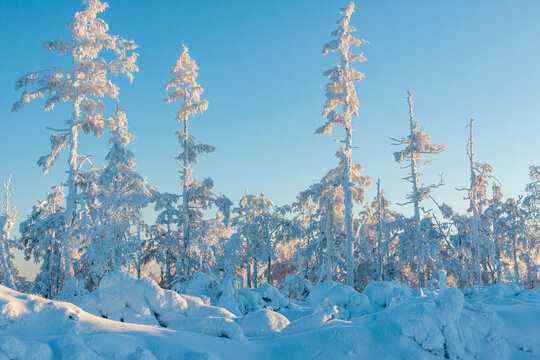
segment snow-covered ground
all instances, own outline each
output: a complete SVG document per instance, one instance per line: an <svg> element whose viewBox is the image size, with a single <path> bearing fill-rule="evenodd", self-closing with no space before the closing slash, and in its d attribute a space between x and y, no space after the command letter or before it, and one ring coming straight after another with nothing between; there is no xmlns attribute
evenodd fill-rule
<svg viewBox="0 0 540 360"><path fill-rule="evenodd" d="M22 294L0 285L0 359L292 359L540 359L540 289L524 290L514 285L504 285L466 289L414 290L396 283L385 282L371 283L362 294L342 284L329 282L305 289L298 296L300 300L291 300L269 284L257 289L235 289L230 281L221 281L200 273L190 282L176 288L184 294L161 288L151 279L137 279L125 273L112 273L105 277L96 291L71 303L47 300L37 296Z"/></svg>

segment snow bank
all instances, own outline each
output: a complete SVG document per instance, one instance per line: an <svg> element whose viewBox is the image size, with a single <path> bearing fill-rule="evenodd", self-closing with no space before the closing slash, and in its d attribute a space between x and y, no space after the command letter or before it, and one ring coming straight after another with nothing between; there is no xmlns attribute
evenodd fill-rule
<svg viewBox="0 0 540 360"><path fill-rule="evenodd" d="M160 359L302 359L309 358L332 359L386 359L540 359L540 353L540 293L538 289L524 290L514 286L482 287L462 290L447 288L422 293L398 286L379 283L366 288L367 294L361 294L342 284L331 283L314 286L305 302L290 302L281 313L270 309L284 301L269 287L243 291L257 298L268 297L263 304L272 304L267 308L255 309L238 318L224 309L211 306L198 297L160 289L154 282L116 273L106 277L97 291L79 300L92 314L72 304L23 294L0 286L0 359L135 359L139 360ZM138 321L152 324L127 323L128 313ZM124 322L111 320L123 316Z"/></svg>
<svg viewBox="0 0 540 360"><path fill-rule="evenodd" d="M103 277L97 290L90 294L76 300L76 304L84 310L92 314L116 321L149 325L155 325L178 330L192 331L210 335L239 339L245 339L241 328L232 319L237 317L225 309L207 305L204 300L199 297L179 294L174 291L161 289L156 282L148 278L138 279L129 274L122 272L112 272Z"/></svg>
<svg viewBox="0 0 540 360"><path fill-rule="evenodd" d="M506 358L533 358L540 357L540 341L538 337L539 332L540 306L539 301L533 304L518 300L514 291L502 291L485 288L473 290L487 295L481 299L476 293L476 302L467 302L462 291L452 288L441 289L435 296L424 298L410 298L393 307L389 312L401 326L403 334L412 339L428 351L439 356L453 359L470 358L483 359ZM494 292L498 294L498 302L493 302L493 297L488 295Z"/></svg>

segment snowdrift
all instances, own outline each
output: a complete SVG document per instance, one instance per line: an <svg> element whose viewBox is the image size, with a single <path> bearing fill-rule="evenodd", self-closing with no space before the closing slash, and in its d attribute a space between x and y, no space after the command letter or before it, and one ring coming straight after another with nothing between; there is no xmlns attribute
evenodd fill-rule
<svg viewBox="0 0 540 360"><path fill-rule="evenodd" d="M362 294L342 284L330 282L313 286L304 301L288 299L276 289L268 285L255 289L235 289L229 281L221 282L208 276L198 275L192 283L183 287L193 295L162 289L150 279L137 279L125 273L113 273L104 277L97 291L76 300L76 304L49 300L0 287L0 359L272 359L277 358L300 359L312 358L325 359L359 358L366 359L540 359L540 293L539 289L525 290L512 285L482 287L460 290L452 288L424 291L413 290L397 283L381 282L371 283ZM237 314L224 308L210 305L214 301L236 306ZM194 292L207 292L203 297L193 296ZM200 284L212 284L213 291Z"/></svg>

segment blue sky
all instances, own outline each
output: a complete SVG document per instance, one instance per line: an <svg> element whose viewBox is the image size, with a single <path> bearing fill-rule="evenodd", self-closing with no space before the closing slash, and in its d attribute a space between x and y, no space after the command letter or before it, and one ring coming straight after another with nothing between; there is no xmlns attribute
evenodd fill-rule
<svg viewBox="0 0 540 360"><path fill-rule="evenodd" d="M331 136L313 136L313 131L324 122L321 115L325 99L323 71L332 67L338 56L320 54L346 1L316 0L230 1L112 0L103 16L113 33L137 41L140 71L132 84L121 78L116 81L121 88L120 101L127 106L130 131L138 138L131 147L136 156L139 172L161 191L180 192L179 173L173 158L180 152L175 131L180 127L174 120L178 104L164 104L164 83L170 78L169 69L181 52L181 44L188 46L200 69L198 76L210 105L208 111L192 120L191 131L199 141L216 146L216 153L202 156L193 174L198 178L213 176L216 190L237 202L247 188L254 193L262 192L279 204L291 203L298 192L320 179L338 160L333 156L338 145L332 140L342 134L339 128ZM536 0L376 1L357 1L352 21L357 28L357 36L370 41L361 48L368 60L356 67L367 75L357 86L361 114L355 121L355 160L365 165L365 175L379 177L392 202L402 202L410 185L401 179L407 174L391 157L395 149L388 138L408 135L407 88L416 92L416 116L435 142L448 145L425 171L425 183L435 181L439 172L445 173L446 185L435 192L437 198L465 211L467 203L455 188L467 185L469 173L465 149L468 134L465 126L471 117L476 118L476 160L490 162L506 196L519 196L528 180L527 167L540 161L540 2ZM49 151L49 133L44 126L59 127L69 115L68 106L45 112L41 101L34 102L15 114L10 113L11 104L19 98L12 85L21 75L53 65L69 65L69 58L46 52L41 45L44 41L70 37L65 26L84 5L77 1L2 0L0 8L0 181L13 174L13 203L19 210L19 219L26 217L36 199L42 199L51 187L66 179L66 155L61 157L46 176L36 164L37 159ZM81 151L94 154L94 164L101 164L108 147L106 136L96 141L87 136L81 140ZM368 190L368 199L373 196L374 187Z"/></svg>

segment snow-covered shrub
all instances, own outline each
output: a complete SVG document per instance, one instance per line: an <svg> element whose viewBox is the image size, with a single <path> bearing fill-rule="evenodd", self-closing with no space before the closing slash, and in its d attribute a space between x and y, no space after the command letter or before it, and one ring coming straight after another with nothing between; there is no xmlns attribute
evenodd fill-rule
<svg viewBox="0 0 540 360"><path fill-rule="evenodd" d="M281 285L280 290L283 295L291 299L297 299L295 300L305 301L309 294L312 287L311 283L307 279L296 274L288 274L285 278Z"/></svg>
<svg viewBox="0 0 540 360"><path fill-rule="evenodd" d="M242 316L243 312L241 309L243 308L239 299L236 288L234 286L234 282L238 280L237 278L224 278L218 288L216 293L217 299L212 302L212 305L224 308L228 310L232 313L237 316Z"/></svg>
<svg viewBox="0 0 540 360"><path fill-rule="evenodd" d="M407 287L400 284L396 282L376 281L378 282L373 282L367 285L363 292L369 299L371 304L382 308L387 307L398 302L400 299L412 296L411 290Z"/></svg>
<svg viewBox="0 0 540 360"><path fill-rule="evenodd" d="M338 317L339 313L337 306L328 306L330 307L323 308L315 312L314 313L298 319L292 322L286 327L282 330L281 334L289 335L312 331L317 329L324 325L329 321Z"/></svg>
<svg viewBox="0 0 540 360"><path fill-rule="evenodd" d="M336 306L339 315L337 317L341 319L349 319L352 317L360 316L367 313L370 303L368 297L365 295L360 293L350 286L335 282L324 282L313 287L307 299L307 301L314 310Z"/></svg>
<svg viewBox="0 0 540 360"><path fill-rule="evenodd" d="M175 291L162 289L150 278L138 279L127 273L121 272L112 272L103 277L97 290L90 294L78 300L77 304L82 308L92 314L117 321L150 325L157 325L173 329L197 332L213 335L239 339L243 339L243 333L241 329L232 319L237 317L225 309L208 305L200 297L179 294Z"/></svg>
<svg viewBox="0 0 540 360"><path fill-rule="evenodd" d="M254 289L245 288L238 291L238 296L242 305L242 311L246 313L264 308L269 308L276 311L287 307L291 302L281 294L278 289L266 283L261 286L261 287Z"/></svg>
<svg viewBox="0 0 540 360"><path fill-rule="evenodd" d="M237 316L242 316L244 313L242 304L237 294L237 290L234 285L240 279L234 278L225 278L220 281L215 275L198 272L196 272L191 279L188 280L183 283L177 283L172 289L179 293L199 297L209 304L227 309L233 314Z"/></svg>
<svg viewBox="0 0 540 360"><path fill-rule="evenodd" d="M216 297L217 290L220 284L219 279L215 275L199 272L195 272L190 280L180 283L176 283L173 290L179 293L199 297L203 299L208 299L209 302Z"/></svg>
<svg viewBox="0 0 540 360"><path fill-rule="evenodd" d="M132 353L126 357L126 360L156 360L156 358L151 352L146 349L144 349L141 347L137 347L136 351Z"/></svg>

